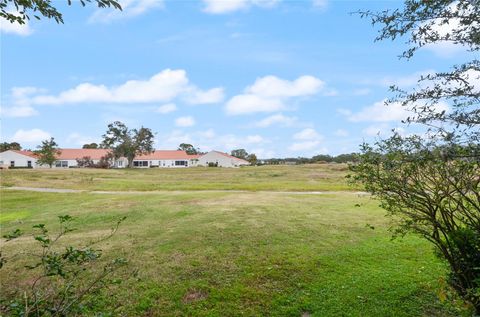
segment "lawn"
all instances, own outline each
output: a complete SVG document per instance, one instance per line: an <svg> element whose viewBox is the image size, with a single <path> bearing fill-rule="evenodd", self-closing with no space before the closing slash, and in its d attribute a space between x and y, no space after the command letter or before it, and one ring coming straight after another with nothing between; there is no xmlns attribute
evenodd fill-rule
<svg viewBox="0 0 480 317"><path fill-rule="evenodd" d="M7 186L44 187L89 190L141 191L162 190L221 190L276 191L330 191L353 190L345 181L344 176L348 173L347 166L343 164L321 164L317 165L279 166L263 166L236 168L207 168L169 169L158 168L146 169L120 169L112 170L90 169L17 169L0 171L0 186Z"/></svg>
<svg viewBox="0 0 480 317"><path fill-rule="evenodd" d="M75 217L77 230L66 237L65 243L79 244L106 233L114 221L122 216L127 216L118 233L102 246L105 253L104 261L116 256L129 258L129 270L138 270L138 276L125 279L121 284L97 296L90 310L128 316L450 316L467 315L466 311L450 301L441 302L437 294L442 290L445 266L434 257L431 246L419 238L410 236L401 240L391 241L388 230L389 222L376 202L365 196L352 192L298 195L281 192L170 192L126 194L70 193L43 193L2 189L1 194L1 234L17 228L27 231L35 223L45 223L54 231L57 227L57 216L67 214ZM22 267L29 262L20 257L10 260L0 272L3 293L28 284L29 274ZM279 184L294 180L285 166L280 168L219 170L220 175L207 174L208 179L224 179L230 172L250 180L248 173L279 173L283 179ZM129 179L121 180L118 173L131 176L136 187L140 179L151 179L146 172L162 175L160 171L136 171L100 171L103 180L110 174L117 183L128 184ZM2 244L2 250L7 257L19 250L30 251L34 245L31 238L24 237ZM63 172L8 171L9 178L19 180L29 173L43 179ZM295 167L292 171L303 176L313 172L314 167ZM183 170L191 177L202 170ZM34 184L43 187L51 184L62 185L58 179L53 183ZM168 170L167 175L180 175L181 171ZM197 188L193 177L188 185ZM67 171L64 175L72 173L88 173L81 171ZM266 184L265 180L259 179L260 184ZM131 189L134 185L121 188Z"/></svg>

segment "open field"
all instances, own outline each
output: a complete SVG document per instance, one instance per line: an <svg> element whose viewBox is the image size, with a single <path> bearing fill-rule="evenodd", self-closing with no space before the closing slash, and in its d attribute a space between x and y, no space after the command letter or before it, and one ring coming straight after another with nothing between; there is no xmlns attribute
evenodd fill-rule
<svg viewBox="0 0 480 317"><path fill-rule="evenodd" d="M130 316L450 316L467 315L466 311L450 301L441 303L437 294L441 291L445 268L434 256L430 245L418 238L409 236L401 240L390 241L389 222L375 200L349 192L318 195L270 192L173 192L142 194L43 193L8 190L1 190L1 211L0 219L2 234L18 228L28 232L33 224L45 223L53 230L58 227L56 216L67 214L75 217L77 230L66 237L66 242L77 244L105 234L116 219L127 216L118 233L104 244L105 260L122 255L130 260L129 269L138 269L138 277L127 279L110 291L99 296L91 310ZM315 166L283 167L258 169L214 170L220 174L201 169L165 171L167 182L156 183L154 177L146 174L163 175L164 170L101 171L97 177L91 170L59 171L2 171L10 183L27 186L102 189L113 189L114 184L120 184L122 190L142 190L141 180L148 181L163 189L179 189L172 176L185 173L183 188L197 188L202 171L215 185L216 190L233 175L241 175L231 180L235 186L246 188L255 185L253 173L257 173L260 186L274 190L295 189L294 184L308 183L308 177L314 173ZM19 275L19 269L27 262L15 258L0 271L2 292L8 292L14 286L28 283L29 275ZM317 166L319 174L330 175L324 185L317 178L315 190L348 188L342 179L343 171L325 171L323 166ZM5 255L33 248L33 239L24 237L1 245ZM100 178L87 185L73 179L78 175ZM281 176L264 179L268 173L277 173ZM65 175L65 181L49 178Z"/></svg>
<svg viewBox="0 0 480 317"><path fill-rule="evenodd" d="M269 166L247 167L230 169L224 168L206 168L168 169L164 168L144 169L119 169L113 170L91 169L85 169L1 170L1 186L15 186L61 188L92 190L139 191L162 190L245 190L254 191L261 190L284 191L329 191L354 190L345 183L344 176L348 173L346 164L321 164L319 165L277 166Z"/></svg>

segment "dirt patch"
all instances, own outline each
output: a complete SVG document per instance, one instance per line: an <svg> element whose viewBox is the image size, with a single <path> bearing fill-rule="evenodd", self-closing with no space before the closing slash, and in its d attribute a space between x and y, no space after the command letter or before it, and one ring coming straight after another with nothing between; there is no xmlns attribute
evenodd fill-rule
<svg viewBox="0 0 480 317"><path fill-rule="evenodd" d="M207 292L206 292L202 290L192 289L193 290L189 290L184 296L182 301L184 302L182 303L188 304L194 302L195 302L206 299L208 296Z"/></svg>

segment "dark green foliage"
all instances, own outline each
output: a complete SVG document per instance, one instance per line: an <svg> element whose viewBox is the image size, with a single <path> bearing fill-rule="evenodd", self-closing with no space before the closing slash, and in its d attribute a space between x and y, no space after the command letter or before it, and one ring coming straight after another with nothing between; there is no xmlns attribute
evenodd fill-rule
<svg viewBox="0 0 480 317"><path fill-rule="evenodd" d="M70 215L59 216L60 230L56 235L50 234L44 223L32 226L34 230L33 237L38 243L41 251L36 254L28 253L19 253L11 257L26 256L30 263L24 268L35 273L33 281L29 287L18 289L17 293L2 296L0 312L10 316L65 316L76 315L80 313L84 303L89 301L97 292L111 284L116 284L119 279L108 279L112 274L127 263L124 258L116 258L104 264L100 265L99 260L102 256L102 250L93 247L114 235L125 218L121 218L112 229L110 234L100 239L81 247L71 246L57 246L59 239L68 233L75 230L72 225L74 219ZM18 229L4 236L8 241L17 238L23 234ZM6 257L1 256L0 262L2 268L7 262ZM21 269L17 269L20 278L25 273ZM100 266L99 270L96 266Z"/></svg>
<svg viewBox="0 0 480 317"><path fill-rule="evenodd" d="M53 6L51 0L0 0L0 16L11 23L25 24L32 16L38 20L40 20L42 16L48 19L53 19L58 23L64 23L62 14ZM78 1L83 7L88 3L95 2L99 8L112 7L116 9L123 10L117 0L80 0ZM12 6L16 11L11 13L8 9ZM71 6L72 0L67 0L66 3Z"/></svg>
<svg viewBox="0 0 480 317"><path fill-rule="evenodd" d="M438 255L448 263L451 269L450 280L452 287L465 299L473 304L478 312L480 308L480 239L480 160L478 156L480 145L461 146L454 144L444 144L440 145L433 141L428 143L417 136L403 137L395 135L389 139L379 141L373 146L364 143L358 163L350 165L354 181L362 183L367 191L373 194L392 218L393 222L392 230L395 236L402 236L409 232L419 234L435 245Z"/></svg>
<svg viewBox="0 0 480 317"><path fill-rule="evenodd" d="M200 150L192 145L190 144L182 143L178 146L178 150L185 151L187 154L191 155L195 155L200 154Z"/></svg>
<svg viewBox="0 0 480 317"><path fill-rule="evenodd" d="M100 146L96 143L91 143L89 144L85 144L81 147L84 149L98 149L99 147Z"/></svg>
<svg viewBox="0 0 480 317"><path fill-rule="evenodd" d="M256 165L258 160L256 155L253 153L249 154L246 158L246 159L249 163L250 162L251 165Z"/></svg>
<svg viewBox="0 0 480 317"><path fill-rule="evenodd" d="M133 167L133 161L136 156L153 152L154 134L150 129L142 127L139 129L129 129L124 123L117 121L116 122L109 124L107 132L103 136L102 148L106 148L111 149L114 158L126 157L128 161L128 167Z"/></svg>
<svg viewBox="0 0 480 317"><path fill-rule="evenodd" d="M12 143L4 142L2 143L0 143L0 152L3 152L9 150L20 150L22 149L20 144L16 142L10 142Z"/></svg>
<svg viewBox="0 0 480 317"><path fill-rule="evenodd" d="M246 160L248 155L247 151L244 149L236 149L231 151L231 155L238 158Z"/></svg>
<svg viewBox="0 0 480 317"><path fill-rule="evenodd" d="M58 148L58 144L54 141L54 138L50 138L50 140L48 140L42 141L42 145L38 146L38 150L34 152L37 156L37 163L41 165L47 165L51 168L55 161L56 161L56 157L60 152Z"/></svg>

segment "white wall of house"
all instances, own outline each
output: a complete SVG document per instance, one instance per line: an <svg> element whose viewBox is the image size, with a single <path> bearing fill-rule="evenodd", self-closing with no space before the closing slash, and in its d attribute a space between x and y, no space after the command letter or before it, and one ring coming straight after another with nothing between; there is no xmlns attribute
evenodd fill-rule
<svg viewBox="0 0 480 317"><path fill-rule="evenodd" d="M215 151L211 151L200 157L199 157L197 165L200 166L208 166L210 162L218 165L218 167L237 167L245 165L250 165L246 162L244 162L235 158L233 158L223 155L222 154Z"/></svg>
<svg viewBox="0 0 480 317"><path fill-rule="evenodd" d="M37 166L37 161L36 159L26 155L20 154L16 152L9 150L0 153L0 166L5 167L30 167L34 168L39 166Z"/></svg>
<svg viewBox="0 0 480 317"><path fill-rule="evenodd" d="M134 160L134 168L147 168L152 167L157 168L182 168L191 167L192 165L192 160L186 159L166 159L164 160Z"/></svg>
<svg viewBox="0 0 480 317"><path fill-rule="evenodd" d="M78 167L78 163L76 159L60 159L62 160L58 160L53 164L52 168L73 168ZM123 158L114 161L111 167L118 168L125 168L128 164L127 160ZM97 164L101 161L98 159L94 159L91 161L95 164Z"/></svg>

